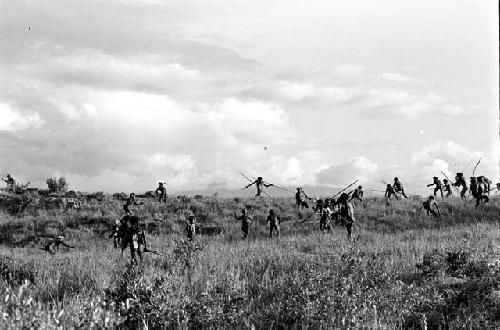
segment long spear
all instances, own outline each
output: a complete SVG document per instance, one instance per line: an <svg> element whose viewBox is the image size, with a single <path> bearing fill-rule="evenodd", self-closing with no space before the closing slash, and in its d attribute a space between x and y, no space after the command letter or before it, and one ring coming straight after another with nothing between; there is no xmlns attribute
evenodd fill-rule
<svg viewBox="0 0 500 330"><path fill-rule="evenodd" d="M278 186L274 184L273 185L273 186L284 191L294 194L294 192L282 187Z"/></svg>
<svg viewBox="0 0 500 330"><path fill-rule="evenodd" d="M475 166L473 170L473 176L475 176L475 171L480 163L482 158L479 158L479 159Z"/></svg>
<svg viewBox="0 0 500 330"><path fill-rule="evenodd" d="M466 171L465 170L469 167L472 162L473 162L474 158L473 158L466 164L467 165L463 168L462 173Z"/></svg>
<svg viewBox="0 0 500 330"><path fill-rule="evenodd" d="M255 182L253 181L248 177L240 171L237 172L241 175L251 183ZM262 191L267 197L272 198L263 188Z"/></svg>
<svg viewBox="0 0 500 330"><path fill-rule="evenodd" d="M334 198L336 197L348 189L359 181L359 179L356 180L340 191L331 198Z"/></svg>

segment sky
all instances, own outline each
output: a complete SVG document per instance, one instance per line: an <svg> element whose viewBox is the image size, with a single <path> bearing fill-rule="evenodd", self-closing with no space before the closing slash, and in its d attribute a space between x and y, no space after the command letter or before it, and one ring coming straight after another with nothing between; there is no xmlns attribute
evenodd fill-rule
<svg viewBox="0 0 500 330"><path fill-rule="evenodd" d="M454 178L454 173L464 171L469 177L478 159L482 158L475 175L485 175L498 182L499 168L498 2L493 0L421 0L277 1L207 0L158 1L152 0L78 1L72 0L48 1L0 0L0 176L10 173L16 180L44 188L46 177L65 176L72 190L122 192L154 190L160 180L166 182L167 191L241 188L248 183L238 172L283 186L322 185L341 187L357 179L367 188L381 189L397 175L409 192L425 193L434 176Z"/></svg>

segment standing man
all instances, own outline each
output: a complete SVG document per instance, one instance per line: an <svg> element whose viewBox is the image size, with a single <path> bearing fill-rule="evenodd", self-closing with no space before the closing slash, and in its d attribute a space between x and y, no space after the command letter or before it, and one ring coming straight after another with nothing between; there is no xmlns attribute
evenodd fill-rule
<svg viewBox="0 0 500 330"><path fill-rule="evenodd" d="M301 209L305 208L309 208L309 206L307 202L306 203L305 198L309 199L309 198L304 192L302 188L297 188L297 192L295 194L297 210L300 212Z"/></svg>
<svg viewBox="0 0 500 330"><path fill-rule="evenodd" d="M441 198L443 198L443 193L442 184L438 177L433 177L433 183L427 185L427 187L435 186L434 191L434 196L437 197L437 192L439 191L441 194Z"/></svg>
<svg viewBox="0 0 500 330"><path fill-rule="evenodd" d="M486 204L489 200L488 193L489 191L487 183L485 181L483 176L481 176L477 178L477 193L476 202L476 206L477 208L482 200Z"/></svg>
<svg viewBox="0 0 500 330"><path fill-rule="evenodd" d="M186 228L187 235L187 239L190 241L192 241L196 233L195 215L191 212L190 212L188 216L188 220Z"/></svg>
<svg viewBox="0 0 500 330"><path fill-rule="evenodd" d="M246 209L243 208L241 211L241 215L238 217L235 218L239 221L241 221L241 230L243 233L243 237L241 238L246 239L247 237L249 232L249 228L252 223L253 225L253 220L251 216L247 215L247 213Z"/></svg>
<svg viewBox="0 0 500 330"><path fill-rule="evenodd" d="M479 176L477 179L482 181L484 184L486 189L485 194L487 194L489 197L489 193L491 190L491 186L493 182L491 180L484 176Z"/></svg>
<svg viewBox="0 0 500 330"><path fill-rule="evenodd" d="M454 181L453 186L460 187L460 186L462 187L462 191L460 192L460 196L461 198L465 198L466 197L465 195L468 189L466 181L463 175L463 173L457 173L455 179L455 183Z"/></svg>
<svg viewBox="0 0 500 330"><path fill-rule="evenodd" d="M136 258L136 254L138 255L141 262L143 258L143 252L147 250L144 230L141 227L139 223L139 216L132 216L128 219L130 219L130 225L127 229L125 243L122 249L124 249L129 246L131 254L131 263L134 264L137 262Z"/></svg>
<svg viewBox="0 0 500 330"><path fill-rule="evenodd" d="M330 199L326 199L324 203L320 212L320 230L322 231L326 230L331 231L331 227L330 223L332 214L332 210L330 208Z"/></svg>
<svg viewBox="0 0 500 330"><path fill-rule="evenodd" d="M257 189L257 193L256 193L255 197L260 197L263 190L263 187L269 187L274 185L272 184L265 183L262 177L258 177L255 181L244 187L245 188L247 188L255 184Z"/></svg>
<svg viewBox="0 0 500 330"><path fill-rule="evenodd" d="M402 194L404 198L408 198L405 193L404 190L404 188L402 184L399 180L397 176L396 178L395 176L393 186L396 193L400 193Z"/></svg>
<svg viewBox="0 0 500 330"><path fill-rule="evenodd" d="M166 188L164 187L164 183L160 182L158 187L155 191L155 192L158 197L158 201L161 202L166 203L166 197L167 193L166 192Z"/></svg>
<svg viewBox="0 0 500 330"><path fill-rule="evenodd" d="M279 226L281 221L280 217L276 215L273 209L270 209L269 214L267 218L266 223L269 223L270 225L270 238L274 237L273 236L273 232L274 230L279 238L280 236L280 228Z"/></svg>
<svg viewBox="0 0 500 330"><path fill-rule="evenodd" d="M349 240L353 239L352 238L352 229L355 222L354 212L354 208L353 204L349 201L349 195L345 193L343 193L340 197L338 201L340 207L339 209L339 213L343 223L347 230L347 235Z"/></svg>

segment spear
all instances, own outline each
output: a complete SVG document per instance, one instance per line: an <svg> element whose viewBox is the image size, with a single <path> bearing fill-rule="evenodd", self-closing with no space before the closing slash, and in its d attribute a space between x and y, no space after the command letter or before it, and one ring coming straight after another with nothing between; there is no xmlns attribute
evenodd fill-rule
<svg viewBox="0 0 500 330"><path fill-rule="evenodd" d="M475 175L475 171L480 163L482 158L479 158L479 159L475 166L473 170L473 177Z"/></svg>
<svg viewBox="0 0 500 330"><path fill-rule="evenodd" d="M150 249L146 248L145 247L144 252L147 252L155 254L161 256L167 256L166 254L158 251L152 250L148 250Z"/></svg>
<svg viewBox="0 0 500 330"><path fill-rule="evenodd" d="M336 197L348 189L359 181L359 179L356 180L340 191L331 198L334 198Z"/></svg>
<svg viewBox="0 0 500 330"><path fill-rule="evenodd" d="M146 236L143 231L142 236L144 244L144 250L142 251L152 253L161 256L166 256L166 254L164 253L153 250L148 249L147 246Z"/></svg>
<svg viewBox="0 0 500 330"><path fill-rule="evenodd" d="M466 171L465 170L469 167L472 162L474 158L473 158L468 162L470 163L466 163L468 164L463 168L462 173Z"/></svg>
<svg viewBox="0 0 500 330"><path fill-rule="evenodd" d="M243 173L240 171L237 172L251 183L255 182L253 181ZM272 198L263 188L262 191L267 197Z"/></svg>
<svg viewBox="0 0 500 330"><path fill-rule="evenodd" d="M293 194L295 193L285 188L278 186L274 184L273 185L273 186L284 191L289 192Z"/></svg>

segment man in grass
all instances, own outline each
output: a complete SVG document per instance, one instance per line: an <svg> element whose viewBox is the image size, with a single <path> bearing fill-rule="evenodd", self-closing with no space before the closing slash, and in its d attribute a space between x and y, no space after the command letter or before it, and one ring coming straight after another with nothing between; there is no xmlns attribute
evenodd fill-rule
<svg viewBox="0 0 500 330"><path fill-rule="evenodd" d="M196 228L195 217L194 213L190 212L188 216L188 221L186 226L186 230L188 242L193 240L196 233Z"/></svg>
<svg viewBox="0 0 500 330"><path fill-rule="evenodd" d="M155 193L158 197L158 201L161 202L166 203L166 197L167 195L165 186L164 188L164 183L160 182L158 187L155 191Z"/></svg>
<svg viewBox="0 0 500 330"><path fill-rule="evenodd" d="M14 191L15 181L11 176L10 174L7 174L6 179L2 179L7 185L7 190L10 191Z"/></svg>
<svg viewBox="0 0 500 330"><path fill-rule="evenodd" d="M446 178L445 180L444 178L443 182L443 186L442 188L443 192L447 192L446 193L445 197L447 198L452 196L452 192L451 185Z"/></svg>
<svg viewBox="0 0 500 330"><path fill-rule="evenodd" d="M243 208L241 211L241 215L238 217L235 218L239 221L241 221L241 230L243 233L243 237L241 238L246 239L247 237L249 232L249 228L252 223L253 225L253 220L251 216L248 215L246 209Z"/></svg>
<svg viewBox="0 0 500 330"><path fill-rule="evenodd" d="M361 203L363 200L363 195L364 193L362 189L363 189L361 185L354 189L354 190L350 199L351 201L355 199L359 200Z"/></svg>
<svg viewBox="0 0 500 330"><path fill-rule="evenodd" d="M51 254L55 254L59 249L59 245L60 247L61 245L68 248L73 248L75 247L66 244L63 240L64 240L64 236L58 236L57 238L53 240L46 244L46 246L42 249L45 250Z"/></svg>
<svg viewBox="0 0 500 330"><path fill-rule="evenodd" d="M330 199L326 199L324 203L320 212L320 230L322 231L326 230L331 231L331 226L330 224L332 213L331 207L330 209L331 203Z"/></svg>
<svg viewBox="0 0 500 330"><path fill-rule="evenodd" d="M463 173L457 173L455 179L455 183L454 181L453 186L460 187L462 187L462 189L460 193L460 197L465 199L466 195L465 195L468 189L468 187L465 179L463 175Z"/></svg>
<svg viewBox="0 0 500 330"><path fill-rule="evenodd" d="M129 215L125 215L121 220L116 220L115 225L110 235L109 234L109 238L113 238L113 244L114 248L118 248L121 244L124 237L125 237L123 227L124 229L125 224L128 220Z"/></svg>
<svg viewBox="0 0 500 330"><path fill-rule="evenodd" d="M137 262L136 253L142 263L143 253L146 249L146 245L145 234L143 229L139 223L139 216L130 216L129 219L130 224L126 230L125 239L124 243L122 246L122 253L126 249L127 245L130 249L131 255L131 261L133 265Z"/></svg>
<svg viewBox="0 0 500 330"><path fill-rule="evenodd" d="M488 194L489 192L488 185L485 181L483 176L481 176L477 178L477 187L476 196L474 196L476 199L476 206L477 208L482 200L486 204L489 200ZM472 187L471 190L472 192Z"/></svg>
<svg viewBox="0 0 500 330"><path fill-rule="evenodd" d="M276 215L273 209L270 209L269 214L267 218L266 223L269 223L270 225L270 238L274 237L273 236L273 235L274 230L279 238L280 235L280 228L279 226L281 221L280 217Z"/></svg>
<svg viewBox="0 0 500 330"><path fill-rule="evenodd" d="M345 193L342 193L337 202L339 205L339 215L344 226L346 226L348 239L351 240L352 238L352 229L355 222L354 210L354 206L349 200L349 195Z"/></svg>
<svg viewBox="0 0 500 330"><path fill-rule="evenodd" d="M393 196L397 199L399 199L398 195L397 195L395 190L393 186L391 184L387 184L386 186L386 190L384 196L388 199L389 199Z"/></svg>
<svg viewBox="0 0 500 330"><path fill-rule="evenodd" d="M305 198L309 198L304 192L302 188L298 187L300 188L297 188L297 192L295 194L297 210L300 212L301 209L305 208L309 208L309 206L307 202L306 203Z"/></svg>
<svg viewBox="0 0 500 330"><path fill-rule="evenodd" d="M435 217L440 217L441 215L438 204L435 200L435 197L431 195L432 196L429 196L427 200L423 202L423 207L426 211L428 216L429 215L431 214Z"/></svg>
<svg viewBox="0 0 500 330"><path fill-rule="evenodd" d="M427 187L435 186L434 189L434 196L437 197L437 192L439 191L441 195L441 198L443 198L443 193L442 184L438 177L433 177L433 183L427 185Z"/></svg>
<svg viewBox="0 0 500 330"><path fill-rule="evenodd" d="M135 193L131 193L124 206L124 210L127 215L133 215L133 214L130 208L131 205L141 205L144 203L142 202L137 202L135 198Z"/></svg>
<svg viewBox="0 0 500 330"><path fill-rule="evenodd" d="M398 177L395 177L394 180L393 187L396 193L401 193L404 198L408 198L406 194L405 193L403 185L399 180Z"/></svg>

